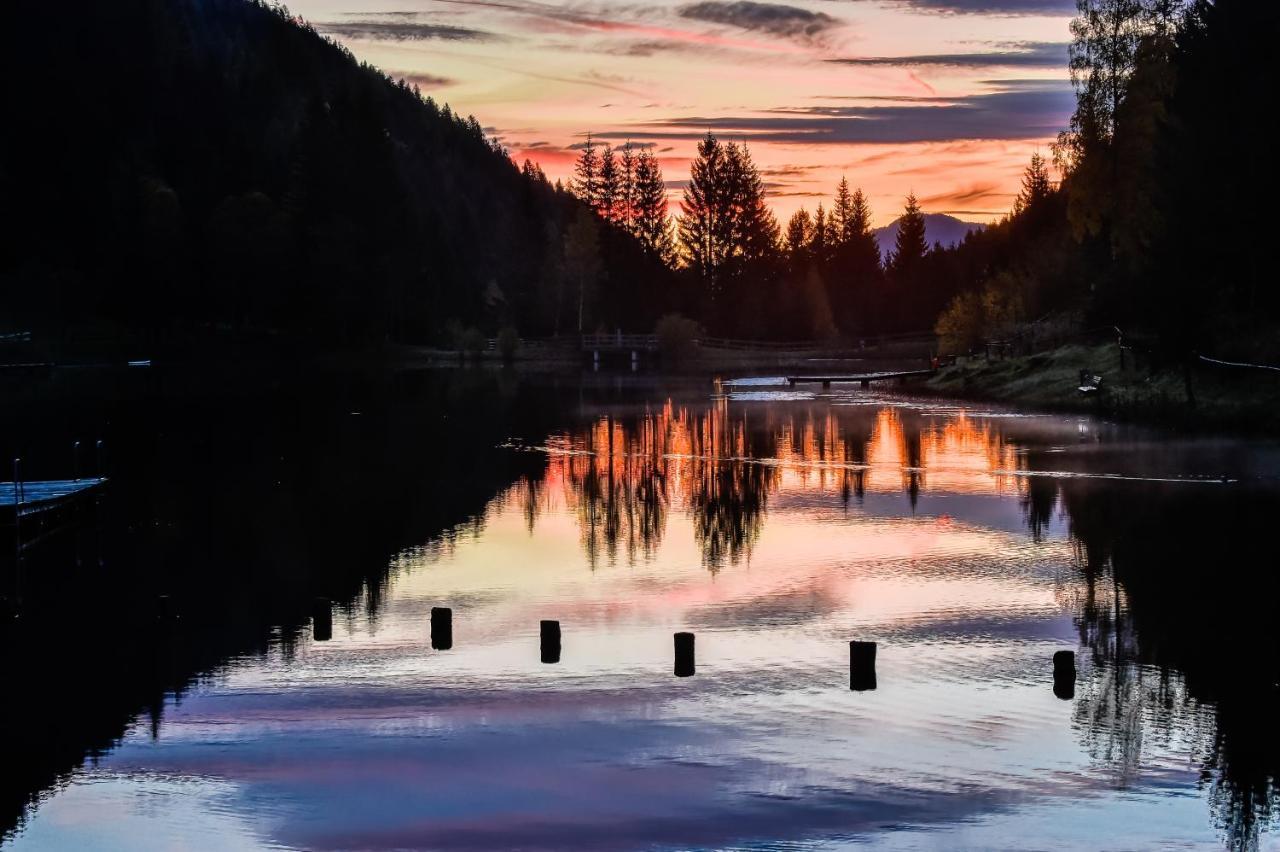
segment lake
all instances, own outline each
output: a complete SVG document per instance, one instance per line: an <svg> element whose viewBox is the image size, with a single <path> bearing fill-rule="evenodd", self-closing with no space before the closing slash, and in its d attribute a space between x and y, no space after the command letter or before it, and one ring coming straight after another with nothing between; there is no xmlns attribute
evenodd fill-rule
<svg viewBox="0 0 1280 852"><path fill-rule="evenodd" d="M105 440L105 457L78 461L112 478L102 502L74 525L4 562L9 618L2 638L8 759L0 815L4 849L984 849L1280 848L1273 830L1280 762L1275 552L1280 446L1270 441L1165 434L1158 429L856 388L790 388L781 380L463 370L320 374L298 370L74 372L18 394L0 434L32 478L67 475L74 441ZM877 642L875 689L850 689L849 641ZM673 676L673 633L696 634L696 675ZM432 649L432 608L452 608L452 648ZM561 622L559 662L541 662L539 622ZM1061 649L1076 652L1076 679L1055 690L1052 657ZM316 640L317 596L331 600L331 638Z"/></svg>

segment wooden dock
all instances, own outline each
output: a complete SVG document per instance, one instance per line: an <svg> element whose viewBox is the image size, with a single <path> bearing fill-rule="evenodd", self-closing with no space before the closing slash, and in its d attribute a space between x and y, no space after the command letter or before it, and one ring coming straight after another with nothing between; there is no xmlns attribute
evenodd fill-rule
<svg viewBox="0 0 1280 852"><path fill-rule="evenodd" d="M105 477L75 479L13 482L0 482L0 524L11 525L18 519L59 509L93 495L108 481Z"/></svg>
<svg viewBox="0 0 1280 852"><path fill-rule="evenodd" d="M872 381L895 381L903 382L911 378L932 376L935 371L931 369L920 369L918 370L893 371L857 374L833 375L813 375L791 376L786 377L788 384L793 387L799 384L821 384L824 388L828 388L833 384L858 383L863 387L868 387Z"/></svg>

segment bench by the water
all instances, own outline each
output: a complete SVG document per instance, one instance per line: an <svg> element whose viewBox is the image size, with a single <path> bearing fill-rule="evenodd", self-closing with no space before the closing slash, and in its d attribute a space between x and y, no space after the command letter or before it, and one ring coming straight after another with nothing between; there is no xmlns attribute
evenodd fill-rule
<svg viewBox="0 0 1280 852"><path fill-rule="evenodd" d="M1103 383L1103 376L1088 369L1080 369L1078 392L1084 396L1096 395L1101 391Z"/></svg>
<svg viewBox="0 0 1280 852"><path fill-rule="evenodd" d="M793 387L799 384L806 383L821 384L824 388L828 388L834 383L860 383L862 387L869 387L871 381L905 380L910 378L934 375L934 370L929 369L881 372L846 375L830 375L826 376L818 375L790 376L786 377L788 384Z"/></svg>

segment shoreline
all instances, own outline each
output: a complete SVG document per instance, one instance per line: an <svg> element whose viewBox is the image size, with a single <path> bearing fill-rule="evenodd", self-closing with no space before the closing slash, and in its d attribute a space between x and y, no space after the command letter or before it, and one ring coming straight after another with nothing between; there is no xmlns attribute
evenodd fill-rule
<svg viewBox="0 0 1280 852"><path fill-rule="evenodd" d="M988 361L975 357L939 370L937 374L910 387L929 395L1029 406L1053 412L1072 412L1189 431L1228 431L1252 434L1275 431L1280 425L1280 379L1239 371L1226 372L1202 367L1194 371L1190 380L1194 403L1187 396L1186 381L1181 371L1152 369L1135 363L1131 353L1122 364L1120 350L1113 344L1094 346L1071 345L1038 354ZM1102 377L1101 389L1087 396L1079 391L1080 370L1085 370Z"/></svg>

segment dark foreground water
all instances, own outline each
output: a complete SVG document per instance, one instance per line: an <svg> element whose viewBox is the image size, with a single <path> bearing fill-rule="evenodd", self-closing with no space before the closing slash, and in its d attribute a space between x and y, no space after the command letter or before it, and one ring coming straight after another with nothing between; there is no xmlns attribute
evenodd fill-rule
<svg viewBox="0 0 1280 852"><path fill-rule="evenodd" d="M35 475L66 476L72 440L107 437L108 497L73 528L4 563L11 619L3 632L3 844L6 849L601 849L742 848L1029 849L1280 848L1271 830L1280 770L1276 566L1280 452L1271 442L1180 438L1147 429L858 390L800 393L774 383L591 376L531 377L480 371L360 376L165 373L62 375L45 387L14 390L0 436ZM848 640L879 642L877 689L849 690ZM1076 650L1080 668L1073 699L1055 696L1050 659L1060 649ZM672 633L697 633L697 676L672 677ZM454 608L454 648L432 651L428 616L433 605ZM558 665L539 662L539 620L561 620L564 652ZM314 641L309 614L317 594L334 599L332 640Z"/></svg>

